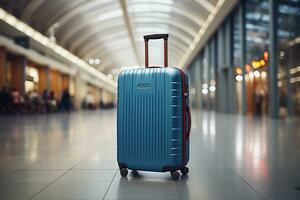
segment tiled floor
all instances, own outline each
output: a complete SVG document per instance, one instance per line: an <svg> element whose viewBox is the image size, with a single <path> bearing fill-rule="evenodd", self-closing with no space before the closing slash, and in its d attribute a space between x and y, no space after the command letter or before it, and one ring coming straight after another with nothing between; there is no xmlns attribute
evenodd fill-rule
<svg viewBox="0 0 300 200"><path fill-rule="evenodd" d="M189 165L190 169L189 175L177 182L171 181L168 173L150 173L142 172L134 177L131 173L127 179L123 179L119 176L116 160L116 121L115 110L109 111L81 112L76 113L33 116L0 116L0 199L6 200L15 199L142 199L204 199L209 200L240 199L278 199L287 200L300 199L300 123L296 121L278 121L267 119L254 119L233 115L193 112L193 124L191 138L191 156Z"/></svg>

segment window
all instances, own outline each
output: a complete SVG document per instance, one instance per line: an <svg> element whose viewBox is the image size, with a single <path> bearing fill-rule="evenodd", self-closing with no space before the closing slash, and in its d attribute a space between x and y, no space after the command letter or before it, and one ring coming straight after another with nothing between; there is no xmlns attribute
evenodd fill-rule
<svg viewBox="0 0 300 200"><path fill-rule="evenodd" d="M279 57L278 60L278 80L280 112L280 116L293 115L300 116L300 52L300 29L299 25L300 15L300 0L278 0L278 19L277 23L278 52Z"/></svg>
<svg viewBox="0 0 300 200"><path fill-rule="evenodd" d="M26 76L25 87L25 91L26 93L30 91L35 90L37 86L37 84L39 81L39 76L38 71L37 69L32 67L26 66L25 71Z"/></svg>
<svg viewBox="0 0 300 200"><path fill-rule="evenodd" d="M242 112L242 94L243 96L242 88L243 90L242 85L243 75L241 59L242 59L241 53L241 37L242 37L241 33L241 29L240 14L240 10L236 10L233 14L232 21L232 30L233 28L232 37L232 43L233 41L232 48L233 50L232 55L234 71L235 79L236 83L235 81L236 104L237 112L240 113Z"/></svg>
<svg viewBox="0 0 300 200"><path fill-rule="evenodd" d="M270 19L269 10L269 0L249 0L245 2L245 17L246 61L246 66L245 66L247 74L245 76L246 87L247 101L247 105L248 113L258 115L262 115L267 114L268 110L268 79L267 81L269 50L269 23Z"/></svg>

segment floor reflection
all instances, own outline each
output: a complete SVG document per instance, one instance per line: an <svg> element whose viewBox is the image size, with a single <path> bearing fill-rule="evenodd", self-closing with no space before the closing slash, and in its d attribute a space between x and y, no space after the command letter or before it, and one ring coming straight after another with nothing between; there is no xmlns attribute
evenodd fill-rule
<svg viewBox="0 0 300 200"><path fill-rule="evenodd" d="M116 113L114 109L96 112L79 112L70 114L40 115L33 115L13 117L0 116L0 187L1 199L71 199L79 198L86 199L227 199L300 199L300 192L294 188L300 185L300 124L296 121L290 121L254 118L193 110L190 159L189 165L190 171L189 175L177 182L171 181L169 173L157 173L141 172L137 175L132 174L126 179L122 179L117 170L116 155Z"/></svg>

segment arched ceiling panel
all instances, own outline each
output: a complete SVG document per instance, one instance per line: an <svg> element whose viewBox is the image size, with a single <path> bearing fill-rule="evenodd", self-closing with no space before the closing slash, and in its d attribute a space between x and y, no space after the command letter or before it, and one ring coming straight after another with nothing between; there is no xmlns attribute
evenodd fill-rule
<svg viewBox="0 0 300 200"><path fill-rule="evenodd" d="M118 41L119 44L117 45L121 45L127 40L124 40L124 37L120 37L123 35L113 34L112 35L108 35L103 37L93 38L90 39L88 43L87 41L84 46L83 44L82 47L78 49L77 54L78 55L80 56L89 54L89 52L94 51L92 50L97 49L96 51L99 49L103 48L103 45L99 44L101 43L100 40L103 42L111 41L109 43L110 50L117 46L113 44L115 43L114 42ZM183 41L181 37L178 37L175 35L170 34L170 38L169 43L171 44L175 44L176 48L180 50L182 52L184 52L186 47L188 46L187 42ZM151 29L151 31L162 32L162 30L161 29L157 30ZM141 49L140 52L142 52L145 50ZM142 36L140 38L143 42ZM116 32L118 33L122 33L121 30L120 32ZM126 36L126 32L125 35L123 36Z"/></svg>
<svg viewBox="0 0 300 200"><path fill-rule="evenodd" d="M70 2L67 0L53 1L45 0L37 9L33 10L33 11L30 17L26 23L27 23L34 27L38 30L45 34L48 34L42 30L42 28L45 22L48 21L49 17L55 14L64 9L71 7L77 1L70 1Z"/></svg>
<svg viewBox="0 0 300 200"><path fill-rule="evenodd" d="M170 37L174 38L177 41L182 43L184 47L188 47L191 41L189 38L183 36L186 36L182 33L175 30L171 28L153 27L146 26L144 25L140 25L142 26L138 26L135 28L136 32L138 38L143 38L143 35L152 34L165 33L169 33Z"/></svg>
<svg viewBox="0 0 300 200"><path fill-rule="evenodd" d="M106 71L115 67L143 64L144 58L144 46L143 35L157 33L167 33L170 35L169 42L169 61L170 65L177 65L179 61L186 53L194 40L212 12L214 13L218 0L32 0L25 3L24 9L18 9L23 13L18 13L21 19L43 34L47 35L50 27L56 24L55 36L59 45L64 47L82 58L86 60L92 57L98 57L103 61L98 69ZM158 63L161 59L162 47L154 44L153 47L155 52L149 52L157 57L153 60Z"/></svg>
<svg viewBox="0 0 300 200"><path fill-rule="evenodd" d="M122 22L123 20L122 16L122 12L120 9L116 9L93 18L92 20L84 21L86 20L78 21L77 20L77 24L75 23L71 25L70 25L65 29L60 29L63 30L58 33L58 37L60 38L60 41L63 45L69 42L72 38L74 36L77 34L82 33L82 31L84 31L97 26L100 29L102 29L101 23L112 23L116 21ZM125 29L124 24L123 24L123 29L124 27Z"/></svg>
<svg viewBox="0 0 300 200"><path fill-rule="evenodd" d="M96 49L99 50L106 50L108 49L104 49L103 42L102 40L109 39L107 40L114 41L110 47L109 45L109 49L112 50L115 48L118 48L119 45L124 46L124 42L127 46L129 41L130 40L124 40L125 36L127 36L127 32L119 32L111 35L107 35L106 37L97 40L95 38L88 41L86 43L82 48L78 48L78 55L80 55L86 57L88 53ZM118 44L117 44L118 46L115 45L115 44L116 40ZM120 39L117 39L118 38Z"/></svg>
<svg viewBox="0 0 300 200"><path fill-rule="evenodd" d="M163 13L155 11L150 11L146 12L139 12L131 13L132 20L140 18L148 18L165 20L174 21L178 22L178 23L183 25L188 26L197 31L199 30L200 26L199 24L193 21L189 20L190 19L184 16L180 15L179 15L176 13L172 13L172 15L171 17L169 13Z"/></svg>
<svg viewBox="0 0 300 200"><path fill-rule="evenodd" d="M189 27L189 26L183 23L182 24L177 21L172 20L168 19L163 19L148 17L139 18L136 18L132 20L133 24L143 23L145 24L150 23L152 24L148 24L148 25L152 26L150 25L162 24L167 25L171 27L175 27L175 28L180 30L184 32L190 37L193 37L197 32L193 27Z"/></svg>
<svg viewBox="0 0 300 200"><path fill-rule="evenodd" d="M48 28L51 24L55 23L59 23L61 27L64 27L67 23L73 19L79 17L77 16L83 17L81 16L86 15L94 11L98 12L98 16L99 14L99 12L106 12L104 11L108 8L106 7L113 7L118 6L118 2L117 2L114 0L84 0L79 3L78 2L77 6L72 9L69 9L69 11L64 13L60 15L57 15L50 20L49 19L50 25L49 23ZM75 2L79 0L74 1Z"/></svg>
<svg viewBox="0 0 300 200"><path fill-rule="evenodd" d="M101 38L102 40L106 39L105 35L115 35L113 34L107 34L110 32L115 32L119 33L119 32L112 30L108 29L111 27L119 27L121 26L117 23L108 23L108 25L103 24L102 27L106 27L102 29L94 28L90 30L83 33L79 33L75 35L72 39L73 42L69 45L69 50L74 51L78 51L76 49L80 48L85 45L90 42L88 41L93 41L98 38ZM162 24L168 26L175 27L185 32L186 32L187 36L188 37L192 38L196 33L196 31L192 29L194 28L188 26L183 23L185 25L181 25L176 22L171 20L160 19L148 17L146 18L141 18L133 19L132 22L135 23L145 23L147 26L147 23L158 24ZM125 30L121 31L124 32L128 32ZM109 41L111 40L106 40Z"/></svg>
<svg viewBox="0 0 300 200"><path fill-rule="evenodd" d="M45 0L35 0L31 1L27 4L22 13L21 18L23 21L27 22L31 19L32 13L36 10L43 4Z"/></svg>
<svg viewBox="0 0 300 200"><path fill-rule="evenodd" d="M155 11L156 12L169 14L170 16L174 13L185 17L199 25L203 24L205 20L205 17L198 15L201 13L197 12L192 8L194 7L180 6L180 4L177 8L175 5L177 4L168 4L162 3L165 1L161 1L153 3L149 1L145 2L141 1L133 1L131 0L128 7L129 13L151 12Z"/></svg>
<svg viewBox="0 0 300 200"><path fill-rule="evenodd" d="M68 46L71 51L78 51L78 48L81 48L87 44L91 40L96 40L101 39L102 41L106 39L106 37L111 37L111 35L119 35L119 33L126 33L125 35L127 35L124 37L128 37L127 32L127 30L120 27L123 27L123 23L118 20L120 19L115 19L115 22L110 23L111 21L110 19L107 23L103 23L100 30L98 27L90 27L88 31L84 30L81 32L76 33L78 34L74 34L73 39L72 37L71 41ZM110 40L105 41L109 43ZM114 38L109 38L112 39Z"/></svg>

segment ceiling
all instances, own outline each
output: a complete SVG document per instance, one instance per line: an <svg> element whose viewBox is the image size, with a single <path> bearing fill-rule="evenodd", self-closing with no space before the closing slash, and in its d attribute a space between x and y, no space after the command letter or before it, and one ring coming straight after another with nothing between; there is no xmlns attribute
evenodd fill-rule
<svg viewBox="0 0 300 200"><path fill-rule="evenodd" d="M108 73L117 68L140 65L144 65L144 50L143 35L157 33L167 33L170 35L169 42L169 60L170 66L177 66L211 13L215 10L218 0L71 0L1 0L0 7L1 7L43 34L49 36L50 32L54 32L57 43L70 51L79 57L87 61L91 58L98 58L101 60L100 64L95 66L99 71ZM162 42L156 41L150 44L150 64L162 64Z"/></svg>

